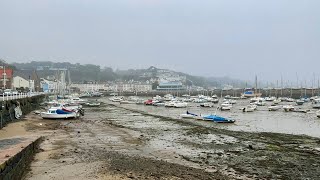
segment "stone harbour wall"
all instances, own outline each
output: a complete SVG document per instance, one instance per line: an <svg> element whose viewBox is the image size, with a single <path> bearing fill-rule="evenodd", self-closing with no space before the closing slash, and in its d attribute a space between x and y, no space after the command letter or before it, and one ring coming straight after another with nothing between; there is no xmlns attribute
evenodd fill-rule
<svg viewBox="0 0 320 180"><path fill-rule="evenodd" d="M0 102L0 129L4 127L7 124L11 122L13 122L17 120L15 117L15 108L19 103L23 115L25 115L38 108L39 108L40 103L44 101L45 95L40 95L36 96L28 97L25 98L13 100L4 101Z"/></svg>
<svg viewBox="0 0 320 180"><path fill-rule="evenodd" d="M0 165L0 180L19 180L21 179L28 168L33 158L35 153L37 152L39 145L42 141L42 137L40 137L33 141L27 146L21 149L21 151L17 153L1 164Z"/></svg>

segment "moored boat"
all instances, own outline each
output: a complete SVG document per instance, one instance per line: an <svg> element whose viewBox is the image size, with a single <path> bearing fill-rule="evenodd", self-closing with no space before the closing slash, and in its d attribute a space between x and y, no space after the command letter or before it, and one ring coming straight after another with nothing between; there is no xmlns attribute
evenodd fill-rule
<svg viewBox="0 0 320 180"><path fill-rule="evenodd" d="M153 105L153 100L151 99L149 99L145 101L144 104L147 105Z"/></svg>
<svg viewBox="0 0 320 180"><path fill-rule="evenodd" d="M87 106L92 107L97 107L101 105L101 103L99 102L90 102L86 103Z"/></svg>
<svg viewBox="0 0 320 180"><path fill-rule="evenodd" d="M213 107L213 105L209 103L204 103L200 104L200 107Z"/></svg>
<svg viewBox="0 0 320 180"><path fill-rule="evenodd" d="M188 111L184 114L180 114L180 117L183 118L192 118L199 117L197 114L191 113Z"/></svg>
<svg viewBox="0 0 320 180"><path fill-rule="evenodd" d="M258 107L255 105L248 105L245 107L240 109L244 112L252 112Z"/></svg>
<svg viewBox="0 0 320 180"><path fill-rule="evenodd" d="M314 98L312 107L315 109L320 109L320 99L315 99Z"/></svg>
<svg viewBox="0 0 320 180"><path fill-rule="evenodd" d="M294 109L296 108L292 105L284 105L283 108L285 112L288 112L296 110Z"/></svg>
<svg viewBox="0 0 320 180"><path fill-rule="evenodd" d="M43 119L61 119L76 118L80 116L80 112L74 110L70 110L63 108L60 109L52 108L50 109L46 112L41 112L40 114Z"/></svg>
<svg viewBox="0 0 320 180"><path fill-rule="evenodd" d="M205 120L209 120L219 123L233 123L236 121L231 119L230 119L215 115L207 115L209 116L204 116L203 119Z"/></svg>
<svg viewBox="0 0 320 180"><path fill-rule="evenodd" d="M296 104L299 105L303 105L305 101L301 99L300 99L296 101Z"/></svg>
<svg viewBox="0 0 320 180"><path fill-rule="evenodd" d="M276 111L280 109L281 109L281 107L277 105L272 105L268 107L268 110L271 111Z"/></svg>

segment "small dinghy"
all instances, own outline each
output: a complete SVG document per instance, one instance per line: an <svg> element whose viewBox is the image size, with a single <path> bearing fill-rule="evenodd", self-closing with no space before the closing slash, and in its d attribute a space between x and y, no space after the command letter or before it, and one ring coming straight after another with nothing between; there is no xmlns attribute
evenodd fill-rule
<svg viewBox="0 0 320 180"><path fill-rule="evenodd" d="M183 118L193 118L198 117L198 115L193 113L191 113L188 111L184 114L180 114L180 117Z"/></svg>

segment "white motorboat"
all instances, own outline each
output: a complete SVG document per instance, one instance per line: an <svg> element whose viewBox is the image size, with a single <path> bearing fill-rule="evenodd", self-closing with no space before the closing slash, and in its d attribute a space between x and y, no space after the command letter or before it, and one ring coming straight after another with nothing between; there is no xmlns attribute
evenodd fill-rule
<svg viewBox="0 0 320 180"><path fill-rule="evenodd" d="M213 105L209 103L204 103L200 104L200 107L213 107Z"/></svg>
<svg viewBox="0 0 320 180"><path fill-rule="evenodd" d="M254 97L250 99L250 103L254 103L260 101L264 101L264 98L258 97Z"/></svg>
<svg viewBox="0 0 320 180"><path fill-rule="evenodd" d="M320 109L320 99L315 99L314 98L312 107L315 109Z"/></svg>
<svg viewBox="0 0 320 180"><path fill-rule="evenodd" d="M258 107L255 105L248 105L245 107L240 109L244 112L252 112Z"/></svg>
<svg viewBox="0 0 320 180"><path fill-rule="evenodd" d="M294 109L296 108L292 105L284 105L283 108L285 112L288 112L296 110Z"/></svg>
<svg viewBox="0 0 320 180"><path fill-rule="evenodd" d="M115 96L113 97L108 99L111 100L113 102L119 102L123 100L123 98L121 97Z"/></svg>
<svg viewBox="0 0 320 180"><path fill-rule="evenodd" d="M228 101L224 102L221 104L221 105L220 109L223 110L231 110L232 106L232 104Z"/></svg>
<svg viewBox="0 0 320 180"><path fill-rule="evenodd" d="M273 97L265 97L265 100L268 101L272 101L276 100L276 97L272 96Z"/></svg>
<svg viewBox="0 0 320 180"><path fill-rule="evenodd" d="M165 103L161 101L154 101L152 105L155 106L165 106Z"/></svg>
<svg viewBox="0 0 320 180"><path fill-rule="evenodd" d="M52 108L50 109L46 112L41 112L40 114L43 119L61 119L76 118L80 116L80 112L72 110L64 109L65 108L60 109Z"/></svg>
<svg viewBox="0 0 320 180"><path fill-rule="evenodd" d="M213 95L212 96L213 99L217 99L219 97L215 94Z"/></svg>
<svg viewBox="0 0 320 180"><path fill-rule="evenodd" d="M275 99L274 101L273 99L273 104L277 104L281 103L281 100L279 99Z"/></svg>
<svg viewBox="0 0 320 180"><path fill-rule="evenodd" d="M197 114L191 113L188 111L184 114L180 114L180 117L183 118L194 118L198 116Z"/></svg>
<svg viewBox="0 0 320 180"><path fill-rule="evenodd" d="M213 103L218 103L219 101L219 99L218 98L214 98L210 101Z"/></svg>
<svg viewBox="0 0 320 180"><path fill-rule="evenodd" d="M174 99L174 96L170 94L166 94L163 99L163 100L168 101L170 101Z"/></svg>
<svg viewBox="0 0 320 180"><path fill-rule="evenodd" d="M167 107L175 107L175 102L173 101L167 101L169 102L165 102L164 106Z"/></svg>
<svg viewBox="0 0 320 180"><path fill-rule="evenodd" d="M208 101L206 99L196 98L194 99L194 103L204 103Z"/></svg>
<svg viewBox="0 0 320 180"><path fill-rule="evenodd" d="M70 101L70 103L77 104L84 104L88 101L83 99L77 98L71 98Z"/></svg>
<svg viewBox="0 0 320 180"><path fill-rule="evenodd" d="M276 105L272 105L268 107L268 110L271 111L276 111L282 108L281 107L281 106Z"/></svg>
<svg viewBox="0 0 320 180"><path fill-rule="evenodd" d="M175 102L174 105L175 108L184 108L188 106L188 103L184 102Z"/></svg>
<svg viewBox="0 0 320 180"><path fill-rule="evenodd" d="M303 105L305 101L302 99L298 99L296 102L297 105Z"/></svg>
<svg viewBox="0 0 320 180"><path fill-rule="evenodd" d="M258 106L265 106L266 104L267 103L263 100L261 99L256 102L254 104Z"/></svg>
<svg viewBox="0 0 320 180"><path fill-rule="evenodd" d="M232 108L232 106L223 106L220 108L223 112L223 110L231 110Z"/></svg>
<svg viewBox="0 0 320 180"><path fill-rule="evenodd" d="M286 101L289 102L295 102L295 99L291 98L287 98Z"/></svg>
<svg viewBox="0 0 320 180"><path fill-rule="evenodd" d="M161 96L157 95L151 99L155 100L153 101L162 101L163 100Z"/></svg>

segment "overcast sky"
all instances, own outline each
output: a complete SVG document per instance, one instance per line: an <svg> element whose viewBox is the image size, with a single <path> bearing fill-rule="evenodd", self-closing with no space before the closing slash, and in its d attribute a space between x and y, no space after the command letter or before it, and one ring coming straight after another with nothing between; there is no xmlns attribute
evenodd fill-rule
<svg viewBox="0 0 320 180"><path fill-rule="evenodd" d="M0 57L10 62L49 61L64 61L84 63L90 63L122 69L133 68L145 68L152 65L162 68L167 68L196 75L213 76L226 76L253 81L256 73L260 80L276 81L282 75L284 79L296 80L296 72L300 79L312 79L314 73L317 80L320 74L320 0L0 0Z"/></svg>

